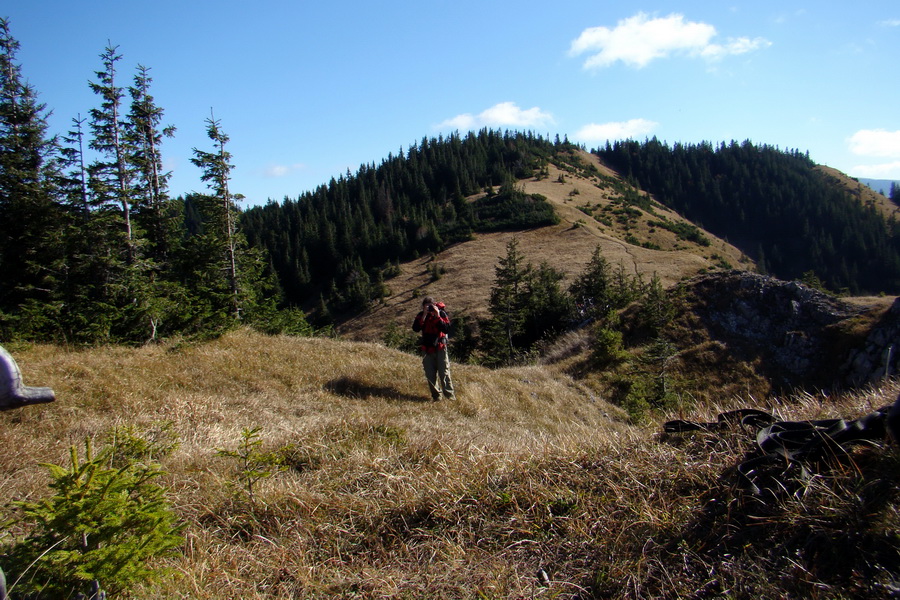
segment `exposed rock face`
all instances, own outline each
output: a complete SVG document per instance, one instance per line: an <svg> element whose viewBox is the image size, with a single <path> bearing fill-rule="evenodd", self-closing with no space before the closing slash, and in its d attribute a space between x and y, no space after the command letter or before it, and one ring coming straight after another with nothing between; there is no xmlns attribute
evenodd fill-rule
<svg viewBox="0 0 900 600"><path fill-rule="evenodd" d="M900 355L900 298L896 298L890 309L870 331L865 341L861 347L851 350L841 369L841 373L847 384L854 386L860 386L888 376L896 376L898 372L898 355Z"/></svg>
<svg viewBox="0 0 900 600"><path fill-rule="evenodd" d="M900 303L895 302L890 312L869 331L864 341L842 333L841 324L865 314L867 310L796 282L787 282L748 272L733 272L700 276L684 284L692 301L694 313L709 331L711 337L725 344L736 357L759 358L766 371L765 375L777 386L859 386L884 376L886 365L892 374L897 371L897 356L900 352Z"/></svg>

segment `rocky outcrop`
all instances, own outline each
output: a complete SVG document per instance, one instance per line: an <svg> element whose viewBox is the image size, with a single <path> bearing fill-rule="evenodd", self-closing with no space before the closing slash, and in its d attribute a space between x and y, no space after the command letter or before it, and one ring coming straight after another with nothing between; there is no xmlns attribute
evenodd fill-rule
<svg viewBox="0 0 900 600"><path fill-rule="evenodd" d="M870 383L883 378L897 375L900 368L900 324L900 298L896 298L887 313L870 329L865 340L861 346L850 351L840 370L842 377L849 385L858 386Z"/></svg>
<svg viewBox="0 0 900 600"><path fill-rule="evenodd" d="M888 313L868 331L850 333L846 323L863 318L870 309L856 305L796 282L788 282L753 273L734 271L700 276L684 284L690 309L708 331L709 336L728 347L730 353L737 359L754 360L765 371L764 375L777 387L842 387L866 384L884 376L886 371L896 374L900 335L900 304L896 303Z"/></svg>

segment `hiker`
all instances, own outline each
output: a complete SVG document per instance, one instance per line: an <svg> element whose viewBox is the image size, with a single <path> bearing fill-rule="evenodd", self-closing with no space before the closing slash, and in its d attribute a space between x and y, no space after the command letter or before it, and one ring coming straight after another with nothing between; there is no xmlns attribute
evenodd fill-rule
<svg viewBox="0 0 900 600"><path fill-rule="evenodd" d="M450 330L450 320L445 310L445 305L441 302L435 303L433 298L429 296L424 298L422 305L422 311L417 314L412 326L413 331L421 333L420 346L423 353L423 366L433 401L439 401L442 395L448 399L455 399L450 370L450 365L447 345L449 341L448 334Z"/></svg>

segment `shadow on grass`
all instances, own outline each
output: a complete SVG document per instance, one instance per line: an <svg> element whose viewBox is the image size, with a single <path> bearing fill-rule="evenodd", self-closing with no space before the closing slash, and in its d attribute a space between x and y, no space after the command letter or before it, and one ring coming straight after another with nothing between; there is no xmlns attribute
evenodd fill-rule
<svg viewBox="0 0 900 600"><path fill-rule="evenodd" d="M328 391L337 395L356 399L377 398L413 402L424 402L429 400L425 395L417 396L403 393L393 387L372 385L352 377L343 376L332 380L325 384L324 388Z"/></svg>

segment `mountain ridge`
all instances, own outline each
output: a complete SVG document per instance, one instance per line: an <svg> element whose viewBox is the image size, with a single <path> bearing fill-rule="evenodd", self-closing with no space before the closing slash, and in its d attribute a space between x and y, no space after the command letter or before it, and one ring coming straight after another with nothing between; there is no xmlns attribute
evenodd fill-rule
<svg viewBox="0 0 900 600"><path fill-rule="evenodd" d="M671 230L658 226L662 220L693 225L646 194L645 208L628 205L626 220L605 217L617 209L622 190L609 182L623 179L593 154L575 149L572 161L592 168L574 169L552 164L544 175L518 181L523 192L543 197L554 207L560 223L527 230L477 234L445 249L399 265L398 274L385 282L389 292L380 302L338 324L337 331L348 340L383 341L393 332L408 332L422 296L430 295L446 303L452 316L476 320L486 318L495 269L509 241L515 239L525 260L534 263L545 262L565 275L564 286L583 269L597 246L613 268L621 265L630 276L657 277L666 289L693 297L693 308L685 308L676 320L691 326L673 324L667 337L674 345L677 359L671 362L672 388L696 398L711 398L719 394L751 394L764 397L791 389L837 389L862 385L874 379L889 341L865 348L865 338L894 301L892 296L838 298L800 284L756 274L757 266L742 251L704 230L698 230L708 243L681 239ZM654 378L637 359L626 361L619 368L591 366L592 330L575 329L544 349L547 356L541 361L587 383L594 392L623 406L629 389L616 382L625 377ZM716 288L739 290L747 284L760 292L743 300L744 332L734 330L726 342L709 332L712 322L702 308L701 281ZM835 316L821 333L822 322L799 319L786 328L753 333L755 327L768 327L763 316L831 303ZM817 166L836 185L851 191L859 201L889 213L891 206L876 203L875 195L841 172ZM806 289L792 299L785 299L782 289ZM633 311L624 317L623 328L629 329ZM855 358L859 364L854 375L847 366ZM644 352L638 343L631 351L637 358ZM716 376L703 376L704 369L714 371Z"/></svg>
<svg viewBox="0 0 900 600"><path fill-rule="evenodd" d="M613 267L621 264L629 275L640 275L648 279L656 273L667 287L696 273L717 268L739 266L752 270L754 263L738 249L706 232L712 243L708 247L681 240L671 231L649 224L662 218L679 223L689 222L660 204L654 204L655 215L639 208L632 208L626 224L612 218L603 222L585 213L585 209L607 208L621 195L606 182L550 164L546 176L519 180L517 184L528 194L539 194L550 202L560 219L559 224L529 230L474 234L473 239L455 244L441 251L400 264L400 273L385 282L391 293L361 315L352 316L338 324L337 330L349 339L380 340L390 323L406 327L418 310L416 298L427 295L441 298L452 311L460 311L477 318L485 317L496 264L503 255L508 241L515 238L527 260L536 264L544 261L565 274L568 281L583 269L598 245ZM586 164L592 165L604 176L618 180L622 179L594 155L580 149L571 153ZM428 265L438 265L443 272L437 280L432 275ZM622 237L631 234L635 243L626 242ZM467 198L470 203L484 193ZM659 248L641 246L640 242Z"/></svg>

